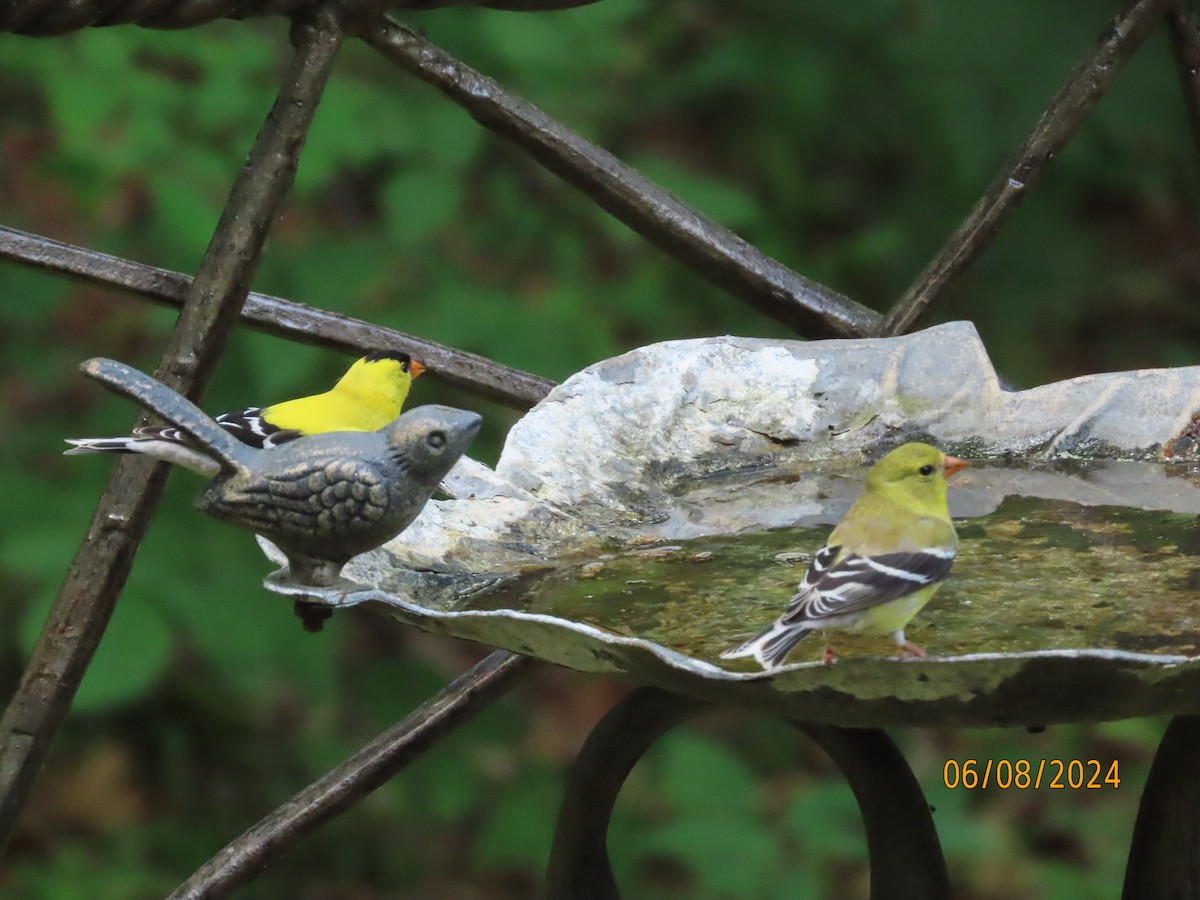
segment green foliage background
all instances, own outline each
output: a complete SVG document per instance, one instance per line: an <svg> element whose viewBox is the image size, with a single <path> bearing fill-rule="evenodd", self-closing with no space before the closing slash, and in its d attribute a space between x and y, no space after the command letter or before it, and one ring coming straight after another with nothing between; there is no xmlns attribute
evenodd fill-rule
<svg viewBox="0 0 1200 900"><path fill-rule="evenodd" d="M626 160L794 269L882 310L899 295L967 210L1113 12L1113 2L861 0L855 4L608 0L574 11L533 15L458 8L405 17L438 43ZM289 610L257 586L268 567L248 539L191 511L196 481L176 475L0 877L0 891L33 898L162 896L232 836L422 701L484 651L344 613L319 636L302 634ZM255 288L399 328L558 379L596 360L654 340L716 334L790 336L665 257L433 92L352 42L343 51ZM53 40L0 36L0 223L157 265L193 272L289 56L285 21L227 22L179 33L107 28ZM938 315L974 320L1004 376L1022 386L1091 371L1195 363L1200 342L1200 224L1195 153L1163 33L1154 35ZM565 768L587 730L624 688L566 672L545 672L332 826L239 896L515 898L534 894L546 856ZM619 880L636 898L866 897L865 849L852 797L825 757L783 725L728 715L662 740L627 784L610 839ZM58 456L62 437L123 432L135 414L75 375L78 360L105 354L151 369L175 315L120 296L4 264L0 273L0 573L0 685L10 690L87 523L110 464ZM1161 722L1019 731L898 733L931 800L960 897L1111 897L1121 873L1136 801ZM214 411L323 389L347 363L332 354L237 330L206 402ZM947 758L1102 757L1121 760L1122 786L1099 792L949 792L940 782ZM515 414L426 379L416 383L414 400L480 407L489 425L475 451L491 462Z"/></svg>

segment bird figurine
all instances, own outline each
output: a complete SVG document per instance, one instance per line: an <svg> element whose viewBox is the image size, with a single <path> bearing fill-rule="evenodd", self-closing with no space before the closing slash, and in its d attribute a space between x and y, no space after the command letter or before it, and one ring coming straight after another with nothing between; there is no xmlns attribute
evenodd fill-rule
<svg viewBox="0 0 1200 900"><path fill-rule="evenodd" d="M341 569L350 558L377 547L396 536L416 518L439 483L457 461L480 428L479 414L442 406L423 406L404 413L376 431L339 431L308 436L265 451L246 446L180 394L140 372L113 360L98 358L83 362L80 370L114 392L133 399L179 428L216 466L216 474L196 498L195 506L216 518L257 533L273 542L289 560L288 573L282 580L315 587L338 587Z"/></svg>
<svg viewBox="0 0 1200 900"><path fill-rule="evenodd" d="M325 392L263 407L249 407L238 412L221 413L214 420L244 444L261 449L271 448L303 436L334 431L374 431L396 419L407 397L412 380L424 371L425 367L405 353L394 351L375 351L357 360L333 387ZM201 451L185 432L174 426L142 426L126 437L66 439L74 447L64 451L65 455L109 452L116 453L142 453L182 466L212 478L220 467L211 456Z"/></svg>
<svg viewBox="0 0 1200 900"><path fill-rule="evenodd" d="M818 552L784 613L766 631L719 655L725 660L751 656L766 670L778 668L800 640L815 630L890 635L908 657L925 658L925 650L906 640L904 630L911 619L926 605L950 570L956 554L957 535L947 507L947 478L969 464L924 443L907 443L889 452L870 469L864 489ZM837 657L827 640L822 661L830 665Z"/></svg>

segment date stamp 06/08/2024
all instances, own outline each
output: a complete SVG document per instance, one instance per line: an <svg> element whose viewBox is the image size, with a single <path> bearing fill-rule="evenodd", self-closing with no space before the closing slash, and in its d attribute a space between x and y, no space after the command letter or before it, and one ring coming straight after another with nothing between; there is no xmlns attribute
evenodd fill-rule
<svg viewBox="0 0 1200 900"><path fill-rule="evenodd" d="M968 758L962 760L948 759L943 767L943 782L946 788L971 790L992 788L1025 790L1050 789L1094 790L1120 787L1118 760L1103 761L1094 759L980 759Z"/></svg>

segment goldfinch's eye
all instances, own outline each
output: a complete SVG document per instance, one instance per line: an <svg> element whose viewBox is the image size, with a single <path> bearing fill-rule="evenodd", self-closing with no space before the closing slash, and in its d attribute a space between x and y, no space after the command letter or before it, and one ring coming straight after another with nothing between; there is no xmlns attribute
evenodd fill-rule
<svg viewBox="0 0 1200 900"><path fill-rule="evenodd" d="M442 449L446 444L446 437L445 433L439 430L433 432L428 435L427 440L428 445L434 449Z"/></svg>
<svg viewBox="0 0 1200 900"><path fill-rule="evenodd" d="M919 473L923 476L927 476L931 475L935 471L935 467L931 464L927 464L918 469Z"/></svg>

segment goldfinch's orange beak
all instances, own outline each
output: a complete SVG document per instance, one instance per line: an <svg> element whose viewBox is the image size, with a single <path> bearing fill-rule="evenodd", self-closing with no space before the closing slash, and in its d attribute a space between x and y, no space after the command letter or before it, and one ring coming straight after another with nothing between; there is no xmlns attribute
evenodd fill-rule
<svg viewBox="0 0 1200 900"><path fill-rule="evenodd" d="M957 457L946 455L944 458L944 477L948 477L960 471L965 468L969 467L969 462Z"/></svg>
<svg viewBox="0 0 1200 900"><path fill-rule="evenodd" d="M427 368L421 363L414 359L410 360L409 371L411 378L418 378Z"/></svg>

